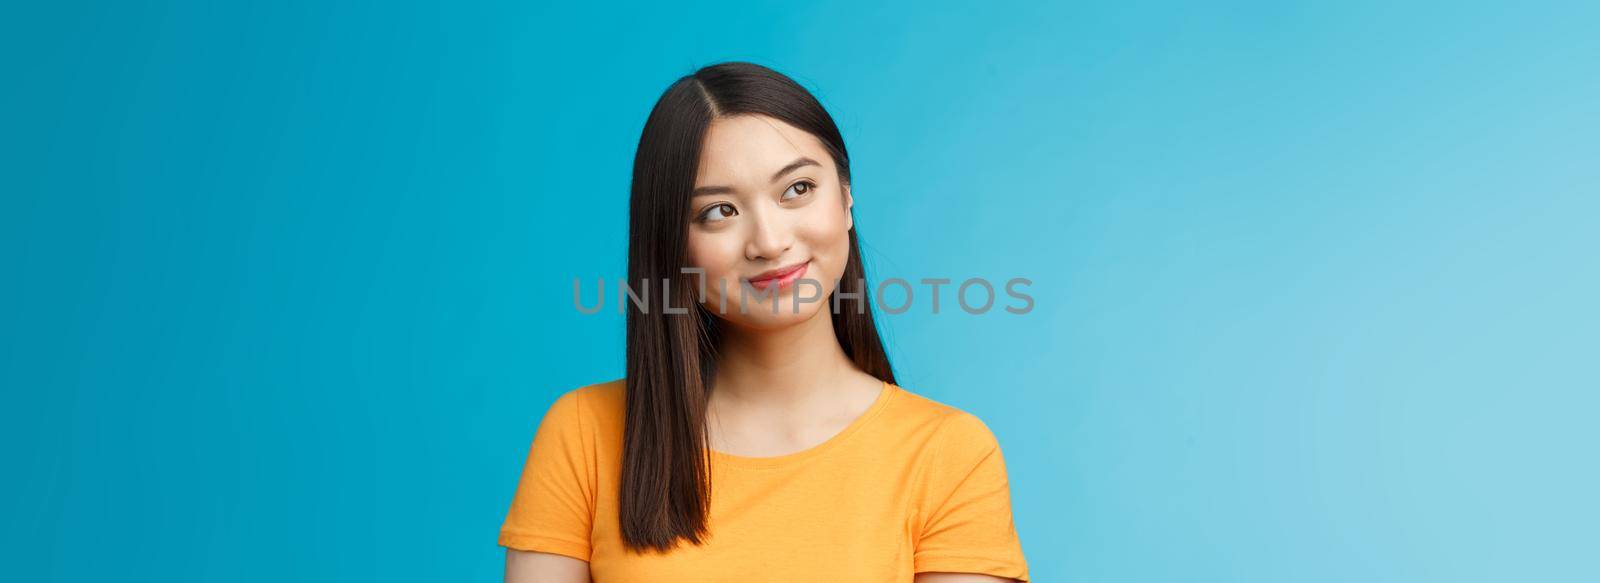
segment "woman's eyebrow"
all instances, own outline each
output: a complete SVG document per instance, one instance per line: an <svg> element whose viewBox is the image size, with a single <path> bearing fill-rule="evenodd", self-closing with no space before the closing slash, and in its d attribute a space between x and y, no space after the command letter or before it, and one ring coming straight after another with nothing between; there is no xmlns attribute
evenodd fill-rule
<svg viewBox="0 0 1600 583"><path fill-rule="evenodd" d="M787 165L775 173L770 180L770 182L776 182L785 175L801 167L809 165L816 166L821 166L818 162L807 157L800 157Z"/></svg>
<svg viewBox="0 0 1600 583"><path fill-rule="evenodd" d="M791 162L773 174L769 182L776 182L785 175L799 168L806 166L821 166L818 162L812 159L803 156ZM725 186L702 186L694 189L691 197L719 194L732 193L735 189Z"/></svg>

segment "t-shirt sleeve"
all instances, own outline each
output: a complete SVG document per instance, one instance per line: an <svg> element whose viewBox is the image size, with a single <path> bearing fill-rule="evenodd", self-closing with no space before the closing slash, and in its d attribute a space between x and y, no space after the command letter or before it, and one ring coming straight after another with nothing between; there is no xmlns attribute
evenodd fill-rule
<svg viewBox="0 0 1600 583"><path fill-rule="evenodd" d="M947 416L935 434L928 476L929 482L922 512L923 528L914 553L914 572L976 573L1029 581L1029 575L1012 514L1008 476L998 440L979 418L962 410Z"/></svg>
<svg viewBox="0 0 1600 583"><path fill-rule="evenodd" d="M586 561L590 559L594 496L590 436L585 432L581 390L573 390L559 397L546 412L536 431L508 513L500 531L499 545L513 549L561 554Z"/></svg>

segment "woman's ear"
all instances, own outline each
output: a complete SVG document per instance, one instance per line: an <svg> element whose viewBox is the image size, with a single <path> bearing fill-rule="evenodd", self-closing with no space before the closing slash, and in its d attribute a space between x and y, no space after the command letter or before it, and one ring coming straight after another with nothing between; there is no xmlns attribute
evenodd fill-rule
<svg viewBox="0 0 1600 583"><path fill-rule="evenodd" d="M845 219L846 229L847 231L853 228L853 215L851 211L853 206L853 198L850 189L850 185L847 183L843 185L843 192Z"/></svg>

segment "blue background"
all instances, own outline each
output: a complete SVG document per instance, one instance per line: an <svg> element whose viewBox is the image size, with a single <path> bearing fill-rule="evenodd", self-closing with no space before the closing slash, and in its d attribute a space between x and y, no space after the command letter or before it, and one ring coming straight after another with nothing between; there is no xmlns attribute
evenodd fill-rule
<svg viewBox="0 0 1600 583"><path fill-rule="evenodd" d="M559 392L622 375L621 315L582 316L572 307L571 280L624 275L626 200L632 152L652 100L675 78L717 60L754 60L790 74L814 91L838 119L854 159L857 222L873 277L1032 278L1030 315L910 312L881 319L903 386L980 415L1000 437L1011 473L1017 524L1036 581L1597 581L1596 530L1600 208L1600 10L1595 3L1113 2L1055 5L675 4L669 7L370 2L7 4L0 16L0 300L1 447L0 549L10 581L498 580L504 554L495 539L537 420Z"/></svg>

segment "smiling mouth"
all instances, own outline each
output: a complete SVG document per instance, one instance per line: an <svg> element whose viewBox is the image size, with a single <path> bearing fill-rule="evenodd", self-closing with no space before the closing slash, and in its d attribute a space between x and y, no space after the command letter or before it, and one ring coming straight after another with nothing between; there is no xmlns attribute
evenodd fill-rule
<svg viewBox="0 0 1600 583"><path fill-rule="evenodd" d="M747 280L753 287L764 290L774 286L781 288L788 286L805 274L810 263L809 260L794 267L757 278L751 278Z"/></svg>

